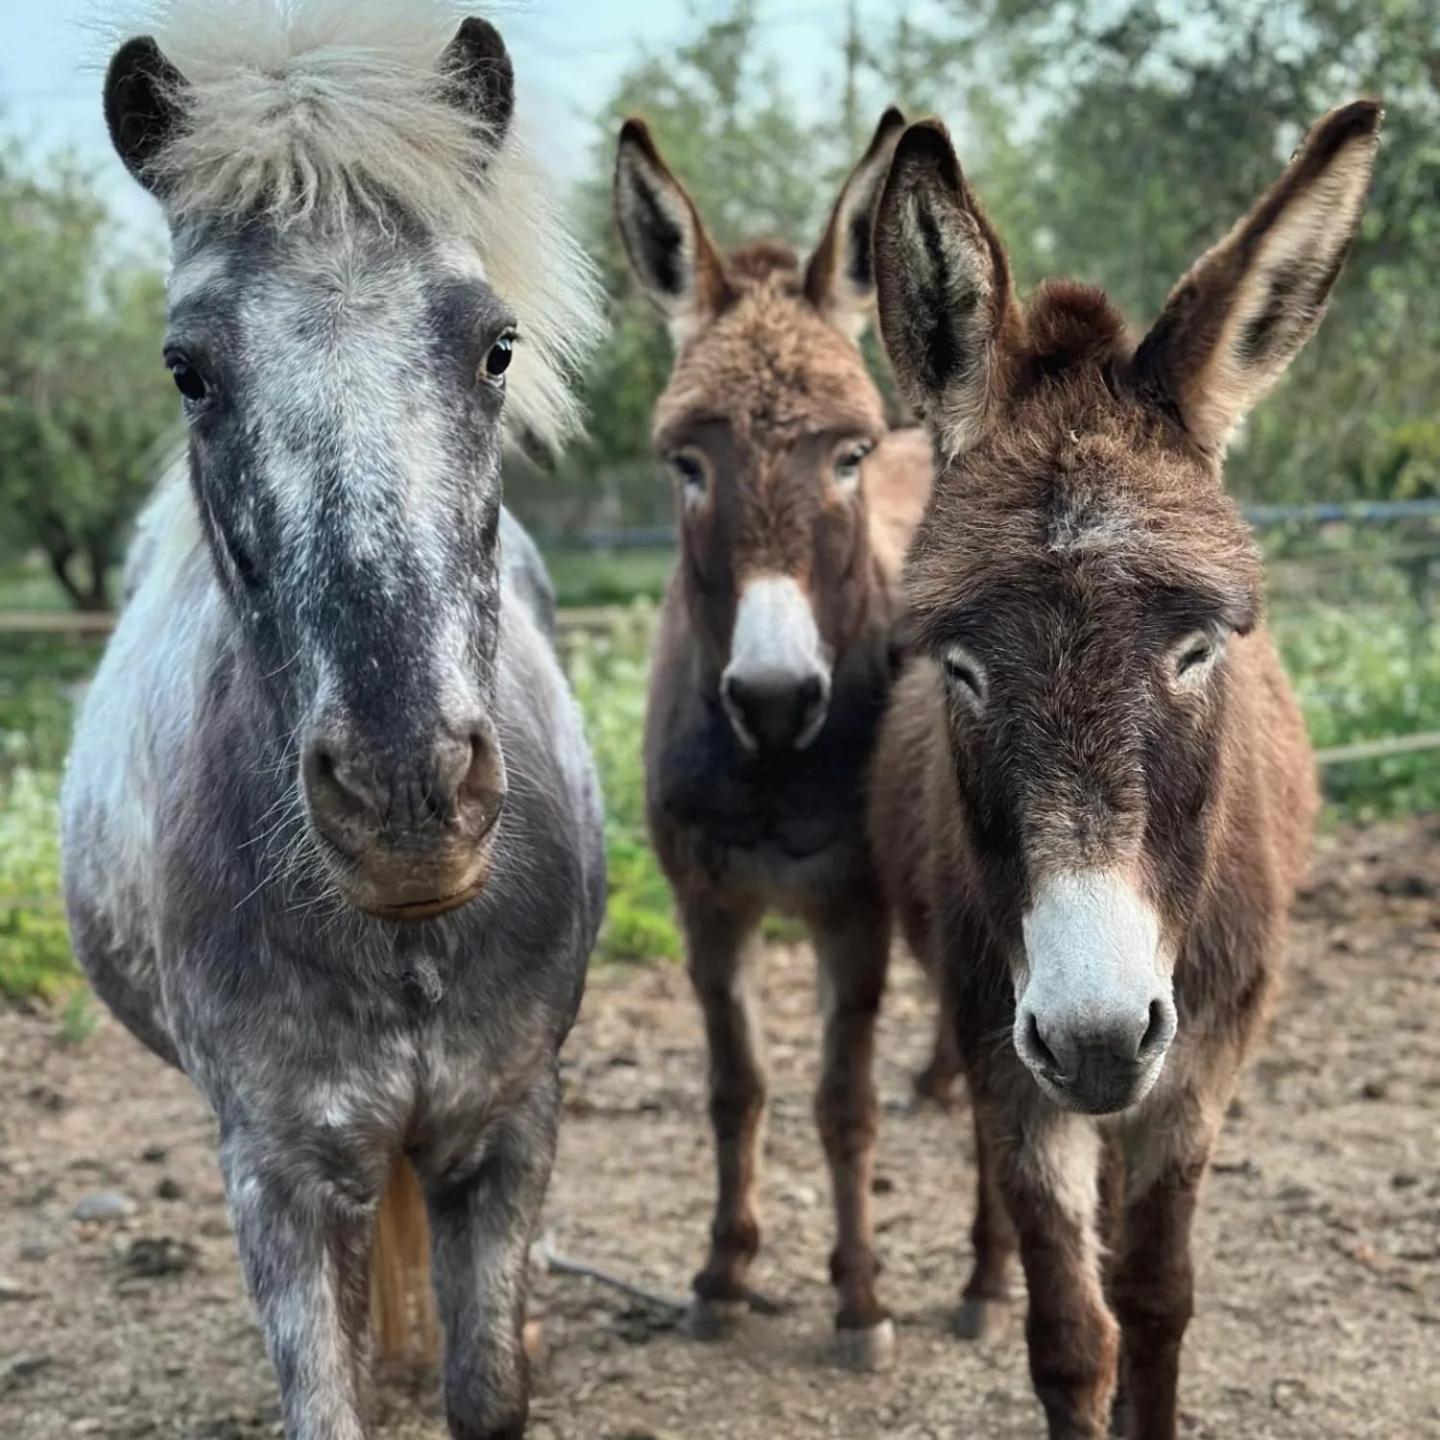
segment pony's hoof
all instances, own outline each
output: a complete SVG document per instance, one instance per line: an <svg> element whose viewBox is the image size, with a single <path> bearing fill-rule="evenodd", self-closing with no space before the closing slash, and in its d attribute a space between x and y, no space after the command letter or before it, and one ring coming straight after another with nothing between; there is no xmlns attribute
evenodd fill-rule
<svg viewBox="0 0 1440 1440"><path fill-rule="evenodd" d="M541 1370L546 1366L549 1356L544 1323L542 1319L532 1318L525 1321L522 1331L522 1345L524 1353L532 1370Z"/></svg>
<svg viewBox="0 0 1440 1440"><path fill-rule="evenodd" d="M707 1299L697 1296L692 1299L683 1323L683 1331L694 1339L705 1341L721 1340L733 1336L750 1310L746 1300L721 1300Z"/></svg>
<svg viewBox="0 0 1440 1440"><path fill-rule="evenodd" d="M888 1369L894 1359L895 1337L893 1321L888 1318L875 1325L864 1328L840 1328L835 1331L834 1354L837 1365L846 1370L856 1372L875 1372Z"/></svg>
<svg viewBox="0 0 1440 1440"><path fill-rule="evenodd" d="M1012 1315L1010 1301L991 1297L965 1296L953 1320L952 1329L955 1337L969 1342L995 1338L1007 1329Z"/></svg>

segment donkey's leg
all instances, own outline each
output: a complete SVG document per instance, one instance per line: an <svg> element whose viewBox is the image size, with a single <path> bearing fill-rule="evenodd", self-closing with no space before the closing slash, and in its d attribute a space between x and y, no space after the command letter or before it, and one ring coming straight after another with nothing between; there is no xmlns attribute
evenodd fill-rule
<svg viewBox="0 0 1440 1440"><path fill-rule="evenodd" d="M1142 1122L1126 1136L1127 1187L1123 1220L1123 1238L1112 1276L1112 1299L1122 1326L1127 1399L1126 1434L1146 1440L1173 1440L1177 1433L1178 1379L1182 1342L1193 1308L1192 1225L1199 1189L1218 1127L1217 1106L1199 1094L1178 1090L1146 1113Z"/></svg>
<svg viewBox="0 0 1440 1440"><path fill-rule="evenodd" d="M374 1217L384 1163L367 1168L328 1153L323 1164L304 1158L294 1140L231 1130L222 1132L220 1159L244 1274L259 1312L267 1349L279 1382L287 1440L363 1440L368 1360L369 1266Z"/></svg>
<svg viewBox="0 0 1440 1440"><path fill-rule="evenodd" d="M1124 1247L1126 1169L1123 1143L1120 1136L1111 1129L1103 1137L1099 1198L1099 1233L1103 1251L1103 1269L1105 1293L1113 1311L1115 1276ZM1130 1411L1126 1353L1123 1340L1122 1322L1122 1346L1117 1368L1117 1381L1112 1404L1110 1433L1121 1436L1128 1434Z"/></svg>
<svg viewBox="0 0 1440 1440"><path fill-rule="evenodd" d="M759 1247L760 1236L755 1196L766 1094L762 1039L748 982L756 955L755 935L761 913L758 904L740 904L731 909L692 901L681 905L689 974L703 1012L709 1056L709 1106L715 1141L718 1189L708 1259L694 1280L695 1303L691 1315L691 1331L702 1338L715 1338L737 1319L746 1304L746 1275Z"/></svg>
<svg viewBox="0 0 1440 1440"><path fill-rule="evenodd" d="M954 1090L962 1068L954 1026L949 1007L937 989L937 1015L936 1034L930 1059L923 1070L914 1076L913 1087L918 1098L932 1101L944 1108L949 1108L955 1099Z"/></svg>
<svg viewBox="0 0 1440 1440"><path fill-rule="evenodd" d="M419 1160L430 1219L435 1292L444 1334L444 1396L449 1429L455 1440L519 1440L527 1424L530 1376L524 1341L528 1252L538 1221L555 1154L559 1112L559 1072L548 1066L524 1095L467 1142L450 1133Z"/></svg>
<svg viewBox="0 0 1440 1440"><path fill-rule="evenodd" d="M955 1333L962 1339L981 1339L1003 1328L1009 1319L1011 1294L1007 1272L1018 1241L1006 1207L994 1142L988 1133L979 1107L973 1111L977 1176L977 1204L972 1230L973 1264L955 1323Z"/></svg>
<svg viewBox="0 0 1440 1440"><path fill-rule="evenodd" d="M837 1359L848 1368L872 1369L888 1363L894 1347L893 1323L875 1295L879 1264L875 1254L871 1201L878 1108L872 1077L875 1025L885 986L891 935L890 915L879 895L860 893L820 910L811 921L819 962L824 1027L821 1077L816 1098L816 1118L831 1174L837 1225L836 1243L831 1259L831 1275L838 1292Z"/></svg>
<svg viewBox="0 0 1440 1440"><path fill-rule="evenodd" d="M1096 1220L1100 1141L1093 1122L1084 1118L1046 1107L1030 1111L1019 1130L996 1138L1004 1196L1017 1231L1028 1290L1027 1336L1032 1380L1048 1417L1050 1440L1096 1440L1107 1432L1119 1345L1119 1329L1106 1304L1102 1288Z"/></svg>

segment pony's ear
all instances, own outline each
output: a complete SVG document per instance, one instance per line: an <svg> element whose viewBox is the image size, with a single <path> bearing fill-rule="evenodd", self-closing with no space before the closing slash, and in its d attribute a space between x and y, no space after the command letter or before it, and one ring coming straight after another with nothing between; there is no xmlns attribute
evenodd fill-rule
<svg viewBox="0 0 1440 1440"><path fill-rule="evenodd" d="M891 106L883 115L868 148L845 181L820 242L807 264L803 293L827 321L851 337L858 338L868 318L875 294L872 235L875 210L897 140L906 125L900 109Z"/></svg>
<svg viewBox="0 0 1440 1440"><path fill-rule="evenodd" d="M933 119L910 126L900 138L881 195L875 221L875 264L881 332L903 394L918 414L923 414L942 453L949 459L976 444L1007 384L1019 320L1005 252L964 178L944 125Z"/></svg>
<svg viewBox="0 0 1440 1440"><path fill-rule="evenodd" d="M1172 290L1157 321L1136 352L1127 375L1134 390L1178 420L1205 451L1220 455L1235 426L1278 378L1318 326L1363 214L1383 112L1373 100L1359 100L1328 113L1313 126L1281 176L1221 242L1206 252Z"/></svg>
<svg viewBox="0 0 1440 1440"><path fill-rule="evenodd" d="M631 117L620 131L614 185L616 217L630 263L643 290L666 316L678 344L722 310L731 297L722 262L691 198L663 161L644 121Z"/></svg>
<svg viewBox="0 0 1440 1440"><path fill-rule="evenodd" d="M439 67L449 84L454 103L475 117L486 129L497 145L502 141L508 129L514 110L514 70L504 42L498 30L485 19L470 17L462 22L457 33L440 56Z"/></svg>
<svg viewBox="0 0 1440 1440"><path fill-rule="evenodd" d="M154 193L160 186L151 164L175 134L182 118L179 97L187 82L161 51L152 37L134 37L120 46L113 56L106 73L103 96L104 113L114 148L133 176Z"/></svg>

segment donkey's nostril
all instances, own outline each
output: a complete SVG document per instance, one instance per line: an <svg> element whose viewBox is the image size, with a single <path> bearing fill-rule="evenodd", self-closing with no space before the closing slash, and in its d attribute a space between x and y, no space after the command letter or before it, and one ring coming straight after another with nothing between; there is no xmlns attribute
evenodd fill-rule
<svg viewBox="0 0 1440 1440"><path fill-rule="evenodd" d="M1140 1041L1137 1058L1144 1058L1165 1042L1165 1032L1167 1028L1167 1018L1165 1008L1158 999L1151 1002L1148 1014L1148 1024Z"/></svg>
<svg viewBox="0 0 1440 1440"><path fill-rule="evenodd" d="M773 751L801 748L810 741L824 718L824 706L827 696L827 682L823 676L782 673L747 674L728 672L721 680L721 695L726 709L747 747Z"/></svg>
<svg viewBox="0 0 1440 1440"><path fill-rule="evenodd" d="M1032 1012L1028 1015L1027 1037L1036 1061L1052 1073L1052 1078L1056 1080L1060 1078L1061 1067L1055 1054L1046 1043L1041 1033L1036 1014Z"/></svg>

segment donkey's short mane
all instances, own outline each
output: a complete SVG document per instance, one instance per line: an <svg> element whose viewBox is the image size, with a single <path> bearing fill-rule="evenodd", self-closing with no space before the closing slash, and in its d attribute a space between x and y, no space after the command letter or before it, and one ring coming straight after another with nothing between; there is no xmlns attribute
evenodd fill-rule
<svg viewBox="0 0 1440 1440"><path fill-rule="evenodd" d="M397 211L439 236L473 246L494 289L520 320L522 340L511 375L511 419L546 443L557 443L579 423L571 377L601 331L601 307L592 265L558 218L523 144L512 133L497 137L456 103L437 61L473 7L446 0L157 0L110 28L123 36L148 33L185 80L169 96L180 109L181 123L147 168L161 190L171 220L202 223L266 223L275 228L341 232L365 220L391 226Z"/></svg>

